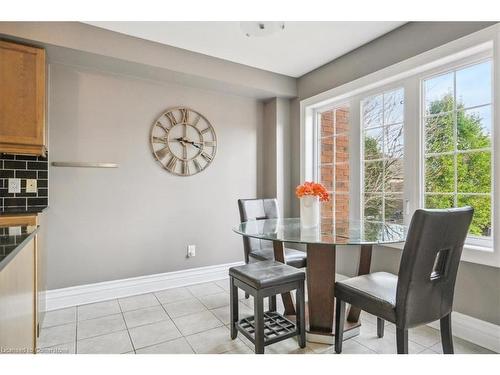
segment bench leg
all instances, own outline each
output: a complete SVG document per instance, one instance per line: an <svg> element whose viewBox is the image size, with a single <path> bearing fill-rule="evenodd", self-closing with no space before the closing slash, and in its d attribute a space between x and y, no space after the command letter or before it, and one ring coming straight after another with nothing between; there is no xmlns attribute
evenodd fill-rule
<svg viewBox="0 0 500 375"><path fill-rule="evenodd" d="M238 307L238 288L234 285L234 281L233 277L230 277L230 324L231 338L234 339L237 337L237 332L236 325L239 319L238 314L239 316Z"/></svg>
<svg viewBox="0 0 500 375"><path fill-rule="evenodd" d="M255 354L264 354L264 312L263 299L258 293L254 298L254 313L255 345Z"/></svg>
<svg viewBox="0 0 500 375"><path fill-rule="evenodd" d="M296 324L298 332L298 341L300 348L306 348L305 321L305 295L304 284L302 281L296 291L296 299L297 303L296 314Z"/></svg>
<svg viewBox="0 0 500 375"><path fill-rule="evenodd" d="M274 295L269 297L269 311L275 312L277 309L277 303L276 296Z"/></svg>

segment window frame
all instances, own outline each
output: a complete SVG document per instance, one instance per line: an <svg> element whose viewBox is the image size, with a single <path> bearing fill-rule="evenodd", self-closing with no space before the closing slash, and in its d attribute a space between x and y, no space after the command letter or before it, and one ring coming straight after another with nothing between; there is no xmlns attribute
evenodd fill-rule
<svg viewBox="0 0 500 375"><path fill-rule="evenodd" d="M388 159L385 155L385 143L383 143L383 157L380 159L365 159L365 134L367 130L382 129L385 142L385 132L390 127L402 125L403 131L403 189L401 192L391 193L401 195L403 202L403 224L408 224L408 219L405 206L408 204L408 192L406 188L406 178L407 176L406 161L406 92L404 82L398 82L382 88L374 92L360 94L357 100L359 107L360 119L359 123L360 133L359 144L360 142L360 193L359 197L360 201L360 218L364 218L365 200L365 185L364 181L365 169L365 162L371 162L380 161L384 162ZM401 89L403 92L403 121L399 122L386 124L384 119L381 125L367 128L364 127L363 118L363 100L381 95L383 99L382 106L386 105L384 99L386 94ZM381 192L368 192L382 197L382 221L386 223L385 212L385 206L386 196L391 194L385 191L385 176L384 178L383 187ZM385 165L384 167L384 175L385 173Z"/></svg>
<svg viewBox="0 0 500 375"><path fill-rule="evenodd" d="M479 64L487 61L491 61L491 67L492 71L491 82L491 114L492 123L491 130L491 146L487 149L479 149L471 151L461 151L454 150L451 154L456 158L458 154L462 153L483 151L486 150L491 152L491 189L489 194L491 201L491 217L492 237L487 237L468 235L466 241L466 246L477 251L482 251L493 252L495 232L499 233L495 228L494 198L495 174L495 155L499 152L495 147L494 141L496 132L495 120L494 116L495 110L495 62L493 51L485 51L440 67L421 74L418 77L420 89L419 114L420 118L419 125L419 147L420 151L419 160L421 177L420 175L419 193L420 197L419 206L425 207L425 160L426 156L425 147L425 105L424 82L429 79L452 72L454 72L454 96L456 99L456 71ZM453 195L457 195L456 186ZM451 113L456 114L456 107ZM479 107L479 106L467 108L467 109ZM457 179L455 169L455 180ZM457 132L455 127L454 132Z"/></svg>
<svg viewBox="0 0 500 375"><path fill-rule="evenodd" d="M369 96L369 92L386 91L385 87L401 85L405 90L405 144L405 198L405 213L410 218L416 208L424 206L422 188L423 180L422 119L421 102L423 95L420 81L422 77L450 70L450 66L462 64L478 56L486 54L493 59L492 112L492 134L500 134L500 113L499 109L500 87L500 23L474 33L385 68L319 94L300 101L300 180L311 178L311 142L310 131L313 121L312 114L316 108L324 107L336 102L346 101L360 95ZM493 226L491 247L466 242L461 260L500 268L500 224L500 208L498 202L493 202L492 226ZM500 185L498 179L500 175L500 162L494 162L499 159L500 147L500 137L492 137L492 197L500 197ZM352 133L350 146L362 142L359 130ZM351 124L360 124L359 115L351 105ZM357 168L362 173L358 159L358 165L351 166L353 172ZM360 188L352 198L359 200ZM386 247L402 248L402 243ZM351 151L360 157L361 149ZM418 142L407 142L413 136ZM355 192L357 186L351 186L351 191ZM408 186L417 186L407 191ZM350 126L355 129L360 126ZM415 155L411 159L408 155Z"/></svg>

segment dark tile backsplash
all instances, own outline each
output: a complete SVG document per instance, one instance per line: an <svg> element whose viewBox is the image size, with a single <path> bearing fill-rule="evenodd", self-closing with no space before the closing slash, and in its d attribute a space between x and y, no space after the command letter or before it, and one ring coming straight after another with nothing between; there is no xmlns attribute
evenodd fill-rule
<svg viewBox="0 0 500 375"><path fill-rule="evenodd" d="M3 154L0 153L0 213L6 211L18 209L43 208L48 207L48 159L43 157L17 155ZM8 192L8 178L21 178L21 192L13 194ZM26 179L37 179L37 193L26 193Z"/></svg>

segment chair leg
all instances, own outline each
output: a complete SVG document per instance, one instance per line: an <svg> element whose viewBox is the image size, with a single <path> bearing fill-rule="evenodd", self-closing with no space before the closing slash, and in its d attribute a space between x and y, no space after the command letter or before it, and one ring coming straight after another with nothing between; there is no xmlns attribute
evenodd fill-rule
<svg viewBox="0 0 500 375"><path fill-rule="evenodd" d="M306 348L305 321L305 300L304 283L302 282L296 291L297 310L296 313L296 321L298 333L298 342L300 348Z"/></svg>
<svg viewBox="0 0 500 375"><path fill-rule="evenodd" d="M397 350L397 354L408 354L408 329L396 328L396 334Z"/></svg>
<svg viewBox="0 0 500 375"><path fill-rule="evenodd" d="M378 338L382 338L384 335L384 331L385 321L381 318L377 317L377 334Z"/></svg>
<svg viewBox="0 0 500 375"><path fill-rule="evenodd" d="M269 311L275 312L277 309L277 305L276 296L274 295L269 297Z"/></svg>
<svg viewBox="0 0 500 375"><path fill-rule="evenodd" d="M451 313L440 319L440 327L442 346L444 354L454 354L453 339L452 335L451 318Z"/></svg>
<svg viewBox="0 0 500 375"><path fill-rule="evenodd" d="M343 336L344 327L345 319L345 301L340 300L337 296L335 306L336 304L335 325L335 353L340 354L342 350Z"/></svg>
<svg viewBox="0 0 500 375"><path fill-rule="evenodd" d="M254 346L255 344L255 354L264 354L264 312L263 299L258 293L254 298L254 327L255 331L254 335L255 341Z"/></svg>
<svg viewBox="0 0 500 375"><path fill-rule="evenodd" d="M238 307L238 288L234 285L234 281L233 277L230 277L230 323L231 339L236 339L238 331L237 330L236 325L239 319L238 314L239 316Z"/></svg>

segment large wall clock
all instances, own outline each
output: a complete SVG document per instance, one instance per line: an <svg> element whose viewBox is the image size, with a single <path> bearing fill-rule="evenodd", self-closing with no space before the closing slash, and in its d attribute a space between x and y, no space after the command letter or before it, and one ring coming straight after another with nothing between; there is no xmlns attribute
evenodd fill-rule
<svg viewBox="0 0 500 375"><path fill-rule="evenodd" d="M203 115L196 111L185 107L177 107L166 110L154 123L151 130L151 144L154 156L161 165L168 171L173 174L181 176L191 176L200 172L207 168L215 158L217 147L217 140L215 131L211 124Z"/></svg>

